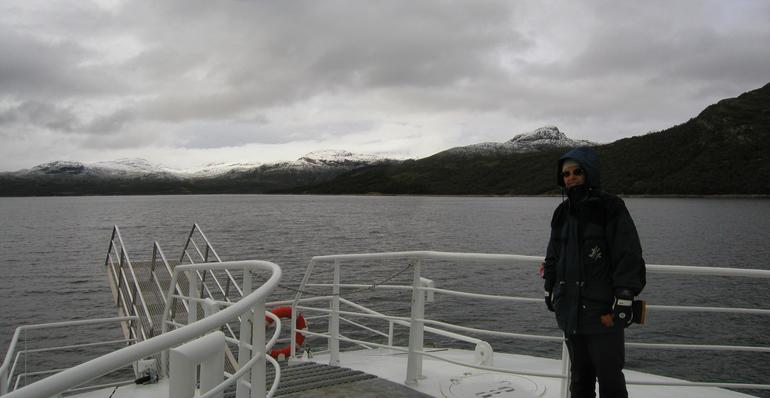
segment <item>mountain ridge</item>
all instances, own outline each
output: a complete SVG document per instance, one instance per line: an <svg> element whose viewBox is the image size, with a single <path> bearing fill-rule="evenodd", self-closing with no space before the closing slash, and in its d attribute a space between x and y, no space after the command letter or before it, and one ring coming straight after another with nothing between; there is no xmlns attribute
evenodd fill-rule
<svg viewBox="0 0 770 398"><path fill-rule="evenodd" d="M606 144L570 139L555 126L545 126L501 143L483 143L451 148L421 159L391 159L339 150L314 151L293 161L264 164L258 163L215 164L184 173L152 164L142 159L95 162L112 171L106 172L80 162L51 162L15 172L0 173L0 196L249 193L387 194L474 195L537 195L558 193L555 160L569 148L584 145L594 146L603 161L602 180L607 191L627 195L770 195L770 83L760 88L710 105L688 121L661 131L625 138Z"/></svg>
<svg viewBox="0 0 770 398"><path fill-rule="evenodd" d="M712 104L686 122L661 131L622 139L594 147L601 157L603 188L610 192L626 195L770 195L770 83L762 87ZM447 150L422 159L401 164L362 168L341 175L334 180L315 186L297 188L288 192L297 193L364 194L369 193L394 194L499 195L531 195L558 194L556 160L569 148L559 148L526 153L493 153L470 157Z"/></svg>

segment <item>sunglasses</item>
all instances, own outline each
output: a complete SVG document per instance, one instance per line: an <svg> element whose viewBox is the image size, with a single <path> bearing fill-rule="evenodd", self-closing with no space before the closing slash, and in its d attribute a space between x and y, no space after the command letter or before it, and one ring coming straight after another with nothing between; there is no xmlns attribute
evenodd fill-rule
<svg viewBox="0 0 770 398"><path fill-rule="evenodd" d="M561 174L563 178L567 178L571 176L572 175L578 176L582 176L584 173L583 169L579 168L575 168L577 169L572 170L572 172L568 171L563 171Z"/></svg>

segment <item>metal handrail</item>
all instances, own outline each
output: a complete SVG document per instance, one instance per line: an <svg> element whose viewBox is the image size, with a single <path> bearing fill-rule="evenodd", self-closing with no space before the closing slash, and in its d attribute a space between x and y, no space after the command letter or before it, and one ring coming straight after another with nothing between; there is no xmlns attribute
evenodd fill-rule
<svg viewBox="0 0 770 398"><path fill-rule="evenodd" d="M181 265L174 268L174 277L183 271L204 269L210 267L221 269L227 267L243 269L244 273L259 271L267 271L271 273L266 282L234 304L209 316L188 325L113 352L68 369L8 394L7 398L36 397L48 397L57 395L77 386L146 357L151 356L201 336L220 327L229 321L245 314L261 303L263 306L267 296L278 286L282 273L281 269L276 264L265 261L248 260L227 262L217 264ZM264 315L253 317L254 328L264 328ZM265 357L265 346L259 344L251 355ZM260 381L264 385L264 373Z"/></svg>
<svg viewBox="0 0 770 398"><path fill-rule="evenodd" d="M0 395L5 394L10 387L10 381L15 370L11 368L12 362L12 358L15 358L13 362L14 368L18 355L16 349L21 333L31 330L39 330L55 328L84 326L103 323L122 322L129 320L138 320L138 316L125 316L121 317L105 318L84 320L68 321L18 326L15 330L5 357L3 362L0 366ZM55 347L59 349L70 348L72 347Z"/></svg>
<svg viewBox="0 0 770 398"><path fill-rule="evenodd" d="M429 292L481 299L538 303L542 303L542 298L513 297L455 291L421 286L416 282L419 275L419 269L415 269L415 283L411 286L395 285L343 284L339 282L337 275L342 262L356 260L408 260L419 265L422 260L461 260L479 263L492 263L510 265L516 263L539 264L545 259L537 256L441 252L431 251L409 251L402 252L347 254L316 256L311 259L294 300L293 305L297 308L329 314L330 319L344 315L383 319L391 323L407 324L412 330L416 324L426 331L435 332L422 325L429 324L466 332L518 338L558 341L563 341L563 337L558 337L511 333L457 326L415 315L414 309L411 317L401 317L387 316L359 305L355 305L361 312L341 311L332 304L332 309L327 309L299 306L306 287L332 287L332 295L328 298L353 303L338 296L340 287L359 288L413 290L413 307L415 302L414 298ZM770 279L770 270L647 264L648 273L724 276ZM679 344L627 343L628 346L649 349L669 349L694 350L770 352L770 347L760 346L738 346L703 344ZM649 305L647 310L655 310L689 312L713 312L770 315L770 310L757 308L743 308ZM661 382L638 382L631 380L628 384L678 385L741 388L770 389L770 384L725 383ZM335 270L335 283L313 284L309 283L315 264L320 262L334 262ZM330 329L329 334L302 331L298 332L330 339L330 357L334 362L336 345L331 345L333 339L359 344L363 342L346 338ZM411 347L412 338L410 330L410 349L405 351L418 356L431 356L422 351L422 343L416 348ZM504 369L472 364L460 364L476 368L508 372ZM542 375L565 379L566 374ZM396 349L393 345L372 345ZM292 342L296 331L292 325ZM407 383L410 376L407 367ZM422 340L421 333L418 338Z"/></svg>
<svg viewBox="0 0 770 398"><path fill-rule="evenodd" d="M166 302L166 298L164 290L161 286L156 274L155 273L155 264L157 255L159 255L164 266L170 278L173 276L173 271L168 262L160 246L156 240L153 245L153 252L151 266L151 275L154 280L160 294L161 299L162 299L165 307ZM177 282L175 289L181 294L183 294L181 287ZM186 311L189 311L188 305L185 301L181 301Z"/></svg>
<svg viewBox="0 0 770 398"><path fill-rule="evenodd" d="M196 263L187 250L191 244L202 261L209 262L208 253L211 252L218 263L222 261L220 257L198 224L194 223L189 233L180 257L180 264L186 256L191 265ZM243 292L230 271L226 269L224 271L228 280L224 288L212 269L196 273L200 281L201 287L205 290L208 297L214 298L210 288L205 282L207 274L211 276L217 288L225 301L231 302L229 290L230 285L234 286L239 297L243 297ZM193 240L196 230L205 244L206 254L202 253L194 239ZM230 337L235 338L236 334L229 324L225 326Z"/></svg>
<svg viewBox="0 0 770 398"><path fill-rule="evenodd" d="M513 264L521 262L539 264L545 260L542 256L507 254L472 253L456 252L419 251L405 251L401 252L393 252L323 255L311 257L311 262L375 259L400 259L449 260L467 260L477 262L491 262L496 263L505 262ZM770 278L770 270L721 267L646 264L647 271L652 273L694 275L723 276L762 278Z"/></svg>
<svg viewBox="0 0 770 398"><path fill-rule="evenodd" d="M203 262L209 262L208 256L203 254L198 247L193 238L196 230L204 242L207 254L210 251L214 256L217 262L222 262L220 257L198 224L194 223L189 233L181 254L180 257L180 264L186 256L192 265L195 261L189 253L187 249L191 244ZM231 283L238 293L239 297L243 297L243 292L235 279L229 270L225 270L228 280L226 288L223 288L216 276L212 272L211 274L220 291L225 298L229 301L229 287Z"/></svg>
<svg viewBox="0 0 770 398"><path fill-rule="evenodd" d="M149 326L149 331L145 330L142 323L143 338L153 335L154 327L152 319L141 289L138 285L138 278L137 278L117 225L115 225L113 231L108 251L108 255L105 267L108 260L113 267L111 256L111 250L115 249L115 237L117 236L121 252L118 265L122 275L125 289L129 289L127 285L130 283L123 271L124 266L127 267L133 281L132 288L134 292L139 299L140 303ZM136 305L134 295L130 290L126 290L131 300L131 305L134 311L134 315L138 315L139 311ZM124 297L124 305L128 305L127 304ZM118 284L118 292L120 290Z"/></svg>

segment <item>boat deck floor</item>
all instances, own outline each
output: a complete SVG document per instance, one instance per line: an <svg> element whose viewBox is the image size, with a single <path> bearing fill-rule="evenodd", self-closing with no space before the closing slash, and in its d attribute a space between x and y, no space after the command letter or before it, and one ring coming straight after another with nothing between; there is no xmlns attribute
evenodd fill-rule
<svg viewBox="0 0 770 398"><path fill-rule="evenodd" d="M309 362L287 365L284 361L281 365L282 378L277 390L274 396L284 398L307 398L311 397L340 398L346 397L369 398L428 398L432 396L414 390L403 385L354 370ZM78 394L71 397L84 398L126 398L169 397L169 381L165 378L154 384L140 385L129 384L115 388L111 387ZM232 386L223 393L224 398L235 398L235 388ZM266 378L266 388L270 388L274 375L269 371Z"/></svg>
<svg viewBox="0 0 770 398"><path fill-rule="evenodd" d="M339 398L355 397L362 398L428 398L432 396L414 390L403 385L386 380L377 378L371 378L365 380L325 387L317 388L300 392L283 395L275 395L284 398L308 398L312 397Z"/></svg>

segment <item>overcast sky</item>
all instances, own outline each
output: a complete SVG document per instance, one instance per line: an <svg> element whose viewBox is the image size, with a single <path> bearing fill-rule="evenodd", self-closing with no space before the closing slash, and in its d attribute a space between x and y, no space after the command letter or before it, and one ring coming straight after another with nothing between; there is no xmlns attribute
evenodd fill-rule
<svg viewBox="0 0 770 398"><path fill-rule="evenodd" d="M139 157L171 167L185 168L218 162L267 162L295 159L313 150L344 149L359 153L422 157L455 146L491 141L500 142L545 125L556 125L571 138L606 142L667 128L686 121L711 103L770 83L770 1L665 1L334 1L90 0L55 1L19 0L0 2L0 170L15 170L54 160L97 161Z"/></svg>

